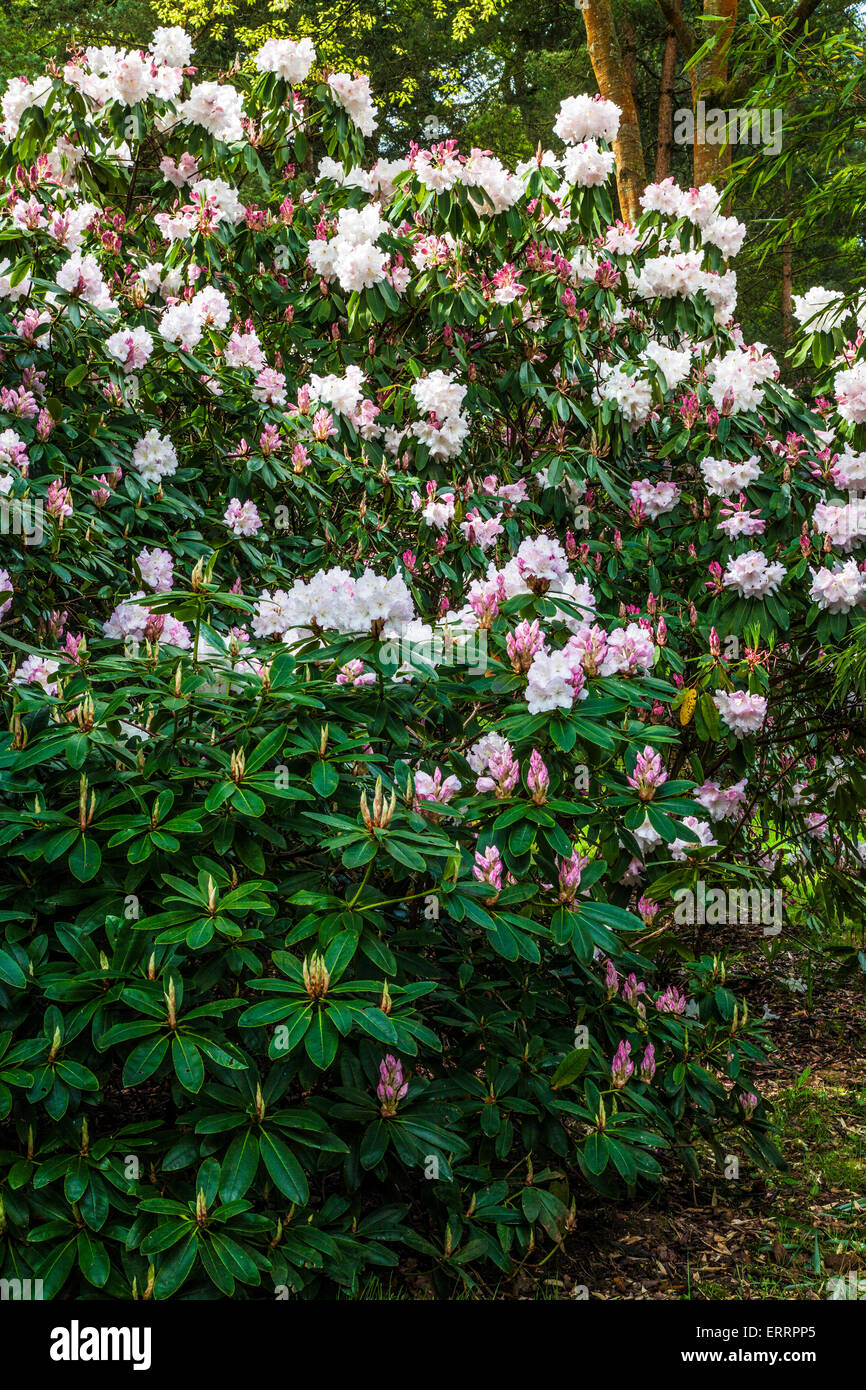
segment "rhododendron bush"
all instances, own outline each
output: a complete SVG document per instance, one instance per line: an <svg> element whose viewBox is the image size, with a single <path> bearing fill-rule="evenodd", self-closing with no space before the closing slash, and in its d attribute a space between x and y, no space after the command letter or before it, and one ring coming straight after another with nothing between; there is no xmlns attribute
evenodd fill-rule
<svg viewBox="0 0 866 1390"><path fill-rule="evenodd" d="M607 1196L725 1160L779 1164L757 1076L765 1041L728 979L709 916L675 922L674 903L700 885L860 898L858 724L831 718L818 654L840 645L864 600L866 355L834 325L807 329L829 371L826 398L799 400L780 383L778 363L737 330L735 257L744 233L711 188L648 187L638 228L616 221L611 198L617 107L583 95L564 101L549 150L513 173L487 152L444 144L369 165L363 142L382 119L364 77L318 70L311 41L269 40L247 67L205 81L182 30L159 30L147 54L91 49L36 82L12 81L3 97L0 275L3 734L0 992L0 1274L42 1277L46 1296L260 1297L331 1290L413 1251L446 1284L549 1248L577 1223L591 1189Z"/></svg>

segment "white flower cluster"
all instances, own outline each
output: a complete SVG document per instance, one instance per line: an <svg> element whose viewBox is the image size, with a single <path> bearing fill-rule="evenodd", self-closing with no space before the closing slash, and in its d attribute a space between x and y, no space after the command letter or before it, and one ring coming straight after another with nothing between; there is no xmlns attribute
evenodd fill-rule
<svg viewBox="0 0 866 1390"><path fill-rule="evenodd" d="M3 119L0 132L7 141L13 140L18 133L21 119L25 112L32 108L43 109L52 91L52 81L44 76L32 82L20 77L13 77L9 82L0 103Z"/></svg>
<svg viewBox="0 0 866 1390"><path fill-rule="evenodd" d="M524 181L519 175L510 173L498 158L488 152L473 148L468 158L463 158L447 142L429 149L421 149L415 154L411 165L414 175L422 187L438 193L449 190L459 183L467 188L477 211L486 214L504 212L523 196L525 190Z"/></svg>
<svg viewBox="0 0 866 1390"><path fill-rule="evenodd" d="M200 209L206 206L209 220L214 227L226 221L234 227L243 221L246 210L234 188L221 178L198 178L197 163L194 169L188 162L185 167L183 155L179 165L168 159L161 161L160 167L167 181L179 186L178 180L189 185L189 202L168 212L157 213L153 219L168 243L187 240L198 223Z"/></svg>
<svg viewBox="0 0 866 1390"><path fill-rule="evenodd" d="M328 86L336 100L343 106L352 122L364 136L371 136L377 127L376 108L372 100L368 76L358 75L353 78L346 73L333 73L328 80Z"/></svg>
<svg viewBox="0 0 866 1390"><path fill-rule="evenodd" d="M370 633L376 624L378 635L390 625L411 622L416 616L410 592L401 574L386 578L367 568L358 579L347 571L336 567L326 571L319 571L307 582L298 578L289 591L263 592L256 605L251 627L258 637L278 636L288 643L305 639L321 631L330 631L342 634Z"/></svg>
<svg viewBox="0 0 866 1390"><path fill-rule="evenodd" d="M577 625L574 634L563 648L548 652L546 642L534 654L528 671L526 697L529 711L534 714L558 709L571 710L575 701L587 698L585 683L587 673L608 677L645 674L652 669L655 659L655 647L651 634L639 623L631 623L610 633L597 626L591 627L586 623Z"/></svg>
<svg viewBox="0 0 866 1390"><path fill-rule="evenodd" d="M643 352L660 370L665 380L667 390L672 392L691 372L692 358L688 350L676 350L650 339Z"/></svg>
<svg viewBox="0 0 866 1390"><path fill-rule="evenodd" d="M323 377L313 374L310 379L310 393L313 400L321 402L328 406L338 414L351 418L357 415L362 402L363 388L366 379L359 366L349 365L343 378L332 374Z"/></svg>
<svg viewBox="0 0 866 1390"><path fill-rule="evenodd" d="M438 369L412 383L412 394L418 409L428 417L412 424L412 434L427 447L432 458L447 459L458 456L469 431L469 421L461 410L467 387L456 380L453 374Z"/></svg>
<svg viewBox="0 0 866 1390"><path fill-rule="evenodd" d="M144 481L159 482L165 477L173 475L177 471L178 463L177 454L170 440L160 435L155 428L151 428L134 446L132 457L132 464Z"/></svg>
<svg viewBox="0 0 866 1390"><path fill-rule="evenodd" d="M566 183L574 187L594 187L605 183L613 171L615 160L613 151L603 151L594 140L587 140L580 144L568 147L563 162L563 173Z"/></svg>
<svg viewBox="0 0 866 1390"><path fill-rule="evenodd" d="M746 461L735 462L724 459L718 460L707 458L703 460L700 466L709 495L724 498L728 498L743 491L758 479L762 470L758 456L750 456Z"/></svg>
<svg viewBox="0 0 866 1390"><path fill-rule="evenodd" d="M270 38L261 46L256 55L255 62L257 70L261 72L273 73L292 85L298 85L306 79L316 59L316 53L312 40L307 37L298 40Z"/></svg>
<svg viewBox="0 0 866 1390"><path fill-rule="evenodd" d="M64 263L56 275L56 284L62 290L101 310L112 310L116 307L104 281L101 268L92 254L83 255L77 250Z"/></svg>
<svg viewBox="0 0 866 1390"><path fill-rule="evenodd" d="M811 287L804 295L793 295L793 315L808 332L829 332L840 325L846 314L843 295L819 286Z"/></svg>
<svg viewBox="0 0 866 1390"><path fill-rule="evenodd" d="M176 344L186 351L191 351L202 339L205 329L224 330L228 325L231 314L229 302L224 294L212 286L206 286L188 301L182 300L166 308L160 322L160 334L166 342Z"/></svg>
<svg viewBox="0 0 866 1390"><path fill-rule="evenodd" d="M684 191L670 177L658 183L648 185L641 196L640 203L645 212L656 212L675 219L685 218L700 230L704 244L716 245L727 259L739 254L747 228L734 218L723 216L720 209L720 193L711 183Z"/></svg>
<svg viewBox="0 0 866 1390"><path fill-rule="evenodd" d="M361 209L342 209L338 214L336 235L329 239L315 239L308 242L308 260L316 274L327 283L337 280L344 291L351 292L369 288L386 278L388 271L388 257L376 244L377 239L389 230L388 224L381 217L378 207L372 202Z"/></svg>
<svg viewBox="0 0 866 1390"><path fill-rule="evenodd" d="M601 380L593 395L593 402L598 405L604 401L613 401L630 427L634 428L646 423L652 409L652 386L645 376L629 373L627 364L615 364L604 364L601 370Z"/></svg>
<svg viewBox="0 0 866 1390"><path fill-rule="evenodd" d="M616 104L599 96L580 94L562 100L554 125L555 134L568 145L578 145L590 140L602 140L612 144L618 133L621 111Z"/></svg>
<svg viewBox="0 0 866 1390"><path fill-rule="evenodd" d="M326 155L320 162L317 176L319 180L329 180L341 187L357 188L370 196L376 196L383 206L390 202L395 192L395 178L409 168L409 160L404 158L392 160L378 159L368 171L358 164L346 171L342 164Z"/></svg>
<svg viewBox="0 0 866 1390"><path fill-rule="evenodd" d="M234 143L243 139L243 104L241 94L229 84L212 81L205 81L194 86L185 102L179 108L183 120L187 123L198 125L215 139L228 143Z"/></svg>
<svg viewBox="0 0 866 1390"><path fill-rule="evenodd" d="M708 366L712 378L709 388L711 396L717 409L728 411L732 414L757 408L763 399L765 385L779 376L778 363L770 353L764 351L762 344L754 344L745 348L734 347L720 357L713 359Z"/></svg>
<svg viewBox="0 0 866 1390"><path fill-rule="evenodd" d="M541 650L534 655L528 674L526 697L529 713L534 714L560 709L570 711L576 698L580 700L587 698L588 693L581 683L583 679L582 665L577 657L566 649L549 652Z"/></svg>
<svg viewBox="0 0 866 1390"><path fill-rule="evenodd" d="M112 101L131 107L149 99L172 100L178 96L182 84L184 68L189 64L192 52L192 41L182 28L176 26L171 28L159 28L155 31L149 51L119 50L111 46L90 47L65 65L62 76L64 81L82 94L97 109Z"/></svg>
<svg viewBox="0 0 866 1390"><path fill-rule="evenodd" d="M460 182L471 191L472 200L479 212L487 214L506 211L515 204L524 193L524 182L516 175L509 172L499 159L489 153L473 148L470 156L462 166L460 173Z"/></svg>

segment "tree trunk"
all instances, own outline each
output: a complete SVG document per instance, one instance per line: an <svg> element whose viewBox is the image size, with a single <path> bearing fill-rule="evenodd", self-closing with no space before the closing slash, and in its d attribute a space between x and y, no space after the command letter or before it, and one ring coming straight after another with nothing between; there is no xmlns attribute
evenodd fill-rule
<svg viewBox="0 0 866 1390"><path fill-rule="evenodd" d="M728 53L737 15L737 0L704 0L703 11L705 16L718 18L721 22L705 26L717 39L710 53L691 69L692 100L695 111L694 156L694 186L722 181L730 165L730 144L708 143L704 136L703 124L699 116L698 103L702 101L707 112L723 103L728 76Z"/></svg>
<svg viewBox="0 0 866 1390"><path fill-rule="evenodd" d="M658 133L655 172L655 179L658 183L670 175L673 138L673 119L674 91L678 43L674 29L668 28L663 55L660 92L658 107Z"/></svg>
<svg viewBox="0 0 866 1390"><path fill-rule="evenodd" d="M630 12L626 12L623 16L621 21L623 66L632 96L634 102L637 108L639 98L637 80L637 39L635 29Z"/></svg>
<svg viewBox="0 0 866 1390"><path fill-rule="evenodd" d="M793 239L790 230L782 248L781 309L782 344L786 349L790 348L793 338L793 314L792 310L793 294ZM784 205L786 216L790 225L790 190L786 190Z"/></svg>
<svg viewBox="0 0 866 1390"><path fill-rule="evenodd" d="M647 183L637 108L627 75L611 11L609 0L583 0L582 11L586 28L589 54L600 93L604 98L615 102L622 112L618 137L614 145L617 164L617 187L622 219L634 224L640 214L639 197Z"/></svg>

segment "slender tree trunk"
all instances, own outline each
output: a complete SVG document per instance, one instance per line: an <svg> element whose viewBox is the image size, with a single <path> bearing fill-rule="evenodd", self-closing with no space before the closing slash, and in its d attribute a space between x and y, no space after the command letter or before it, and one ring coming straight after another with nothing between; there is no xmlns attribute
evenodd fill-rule
<svg viewBox="0 0 866 1390"><path fill-rule="evenodd" d="M618 138L614 145L617 164L617 186L622 219L634 223L640 214L639 197L647 183L637 108L627 75L610 6L610 0L583 0L582 11L586 28L589 54L600 93L604 98L615 102L622 112Z"/></svg>
<svg viewBox="0 0 866 1390"><path fill-rule="evenodd" d="M658 133L655 172L655 179L658 183L670 175L673 138L673 119L674 91L678 43L674 29L668 28L663 55L660 92L658 107Z"/></svg>
<svg viewBox="0 0 866 1390"><path fill-rule="evenodd" d="M793 315L792 311L793 293L793 239L790 230L782 248L781 307L781 324L783 345L786 349L790 347L793 339ZM790 223L790 190L786 190L784 205L786 216Z"/></svg>
<svg viewBox="0 0 866 1390"><path fill-rule="evenodd" d="M709 54L690 70L693 104L695 111L694 162L694 185L722 182L730 164L730 148L728 144L709 143L704 137L704 131L698 116L698 103L703 102L707 111L722 104L728 77L728 53L737 17L738 0L704 0L703 15L723 21L704 26L716 36L716 42Z"/></svg>
<svg viewBox="0 0 866 1390"><path fill-rule="evenodd" d="M636 55L637 51L637 39L634 24L631 17L630 11L627 11L621 20L623 66L635 106L638 105L637 65Z"/></svg>

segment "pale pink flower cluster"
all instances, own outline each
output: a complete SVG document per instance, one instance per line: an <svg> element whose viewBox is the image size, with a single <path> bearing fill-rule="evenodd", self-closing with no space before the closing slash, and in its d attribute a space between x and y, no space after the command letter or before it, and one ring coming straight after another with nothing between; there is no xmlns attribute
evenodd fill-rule
<svg viewBox="0 0 866 1390"><path fill-rule="evenodd" d="M510 743L503 736L491 732L482 736L467 752L467 762L476 776L476 790L480 793L494 792L499 798L508 795L515 787L519 778L519 768Z"/></svg>
<svg viewBox="0 0 866 1390"><path fill-rule="evenodd" d="M630 486L630 495L635 502L639 503L645 515L652 521L674 510L679 499L679 489L675 483L664 481L654 484L648 479L634 480Z"/></svg>
<svg viewBox="0 0 866 1390"><path fill-rule="evenodd" d="M11 578L7 570L0 568L0 594L9 593L9 597L5 599L0 599L0 619L9 611L12 606L13 601L11 594L13 587Z"/></svg>
<svg viewBox="0 0 866 1390"><path fill-rule="evenodd" d="M845 552L854 548L866 538L866 500L858 498L847 503L834 503L821 502L816 505L813 515L813 527L820 534L829 536L833 546Z"/></svg>
<svg viewBox="0 0 866 1390"><path fill-rule="evenodd" d="M838 412L843 419L855 424L866 423L866 359L861 359L848 368L837 373L834 380L834 389L836 396Z"/></svg>
<svg viewBox="0 0 866 1390"><path fill-rule="evenodd" d="M651 633L638 623L629 623L623 628L617 629L607 635L606 648L599 672L601 676L624 675L631 676L648 673L653 667L655 660L655 647Z"/></svg>
<svg viewBox="0 0 866 1390"><path fill-rule="evenodd" d="M459 528L467 544L471 546L477 546L483 551L488 550L503 533L503 526L498 517L483 518L476 509L467 513L465 519L460 523Z"/></svg>
<svg viewBox="0 0 866 1390"><path fill-rule="evenodd" d="M286 379L283 373L266 366L257 374L251 393L254 400L263 405L278 406L286 404L287 397L286 388Z"/></svg>
<svg viewBox="0 0 866 1390"><path fill-rule="evenodd" d="M845 562L834 565L832 569L826 568L811 572L812 578L810 597L821 609L834 613L847 613L855 607L866 603L866 577L859 569L854 559L850 559Z"/></svg>
<svg viewBox="0 0 866 1390"><path fill-rule="evenodd" d="M363 662L359 659L353 659L340 668L335 677L335 684L340 685L348 685L357 688L375 684L377 678L375 672L365 670Z"/></svg>
<svg viewBox="0 0 866 1390"><path fill-rule="evenodd" d="M767 699L763 696L740 690L735 690L730 692L718 690L713 697L714 702L725 725L736 737L741 738L757 733L763 726L767 711Z"/></svg>
<svg viewBox="0 0 866 1390"><path fill-rule="evenodd" d="M138 371L146 364L153 350L153 340L149 332L143 326L130 329L121 329L108 337L105 344L106 350L113 359L120 364L125 374Z"/></svg>
<svg viewBox="0 0 866 1390"><path fill-rule="evenodd" d="M683 862L687 856L703 849L717 846L718 842L714 837L710 825L704 821L699 821L696 817L688 816L683 819L683 825L693 831L697 837L697 841L683 839L678 837L669 844L669 849L672 859L677 862Z"/></svg>
<svg viewBox="0 0 866 1390"><path fill-rule="evenodd" d="M834 462L833 477L839 487L851 492L857 493L866 491L866 451L858 453L852 450L850 444L846 444L843 451Z"/></svg>
<svg viewBox="0 0 866 1390"><path fill-rule="evenodd" d="M255 535L261 528L263 524L255 503L247 498L242 504L238 498L234 497L230 502L224 515L224 521L229 530L237 537L250 537Z"/></svg>
<svg viewBox="0 0 866 1390"><path fill-rule="evenodd" d="M235 325L226 345L224 356L225 365L230 368L245 368L254 372L259 372L267 365L257 332L249 327L243 332Z"/></svg>
<svg viewBox="0 0 866 1390"><path fill-rule="evenodd" d="M668 775L662 764L661 755L648 744L638 753L633 772L627 775L627 783L632 789L637 790L640 801L648 801L653 799L656 791L668 780Z"/></svg>
<svg viewBox="0 0 866 1390"><path fill-rule="evenodd" d="M173 585L173 559L167 550L156 548L150 550L144 548L136 558L136 563L143 583L154 592L170 592Z"/></svg>
<svg viewBox="0 0 866 1390"><path fill-rule="evenodd" d="M160 160L159 167L164 179L175 187L180 188L195 178L199 168L197 159L188 151L184 151L177 161L170 156L166 155Z"/></svg>
<svg viewBox="0 0 866 1390"><path fill-rule="evenodd" d="M13 677L13 683L19 685L37 684L47 693L52 696L57 694L57 683L51 679L59 669L59 663L55 660L32 654L25 658Z"/></svg>
<svg viewBox="0 0 866 1390"><path fill-rule="evenodd" d="M461 783L455 775L450 775L444 778L440 768L436 767L432 776L420 770L414 773L414 789L416 801L420 803L447 805L461 789Z"/></svg>
<svg viewBox="0 0 866 1390"><path fill-rule="evenodd" d="M0 431L0 464L13 468L26 477L29 469L29 459L25 442L19 434L10 427Z"/></svg>
<svg viewBox="0 0 866 1390"><path fill-rule="evenodd" d="M716 822L734 818L737 814L738 808L746 802L745 790L746 779L744 778L723 790L716 781L707 780L691 794L710 815L711 820Z"/></svg>
<svg viewBox="0 0 866 1390"><path fill-rule="evenodd" d="M243 101L240 93L228 83L206 81L193 86L187 99L179 107L181 118L188 123L198 125L214 138L229 144L239 142L243 137Z"/></svg>
<svg viewBox="0 0 866 1390"><path fill-rule="evenodd" d="M732 588L743 598L763 598L776 593L786 574L785 565L779 562L769 562L763 552L756 550L749 550L740 555L729 559L723 578L724 585Z"/></svg>
<svg viewBox="0 0 866 1390"><path fill-rule="evenodd" d="M105 637L125 641L141 642L147 639L158 639L161 643L171 645L183 650L189 650L192 645L191 635L185 625L169 615L153 615L144 604L136 601L145 598L144 591L139 591L117 605L103 628Z"/></svg>
<svg viewBox="0 0 866 1390"><path fill-rule="evenodd" d="M720 510L723 519L718 522L718 528L732 541L742 536L749 537L762 534L766 531L766 522L761 516L759 510L750 511L745 507L746 499L745 494L741 493L736 504L729 501L723 503Z"/></svg>

